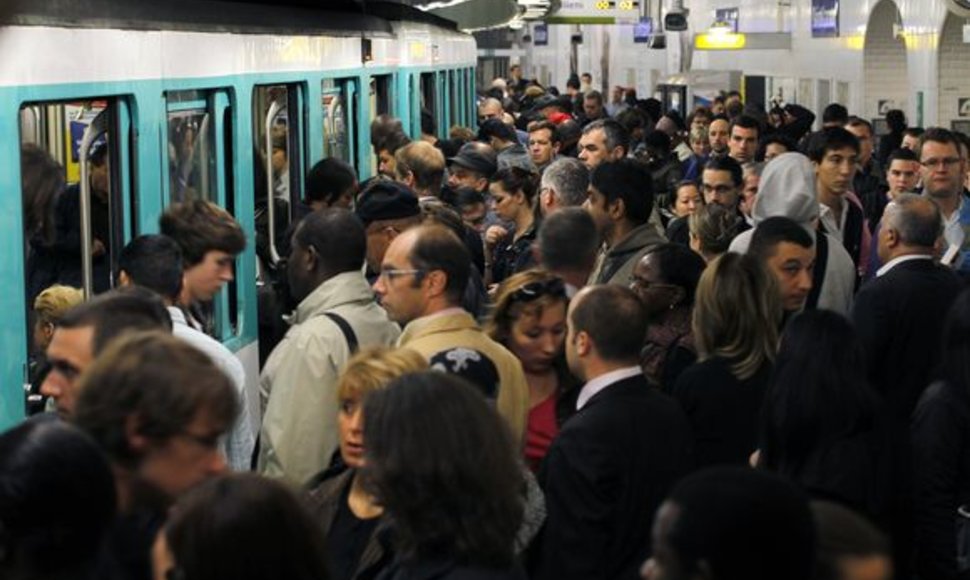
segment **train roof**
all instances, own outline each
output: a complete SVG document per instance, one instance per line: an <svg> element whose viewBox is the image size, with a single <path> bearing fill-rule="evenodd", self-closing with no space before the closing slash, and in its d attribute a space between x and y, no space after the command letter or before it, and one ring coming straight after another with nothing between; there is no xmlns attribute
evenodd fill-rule
<svg viewBox="0 0 970 580"><path fill-rule="evenodd" d="M393 32L390 21L405 21L420 22L451 30L458 30L453 22L403 4L388 2L367 2L360 0L281 0L273 2L261 0L14 0L0 4L0 25L27 26L50 26L72 28L103 28L141 30L164 30L270 34L285 32L289 34L368 35L389 35Z"/></svg>

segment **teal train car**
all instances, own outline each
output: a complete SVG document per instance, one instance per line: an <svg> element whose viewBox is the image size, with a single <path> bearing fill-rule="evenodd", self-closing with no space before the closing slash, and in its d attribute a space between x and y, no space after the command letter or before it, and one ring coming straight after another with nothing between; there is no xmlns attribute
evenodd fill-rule
<svg viewBox="0 0 970 580"><path fill-rule="evenodd" d="M235 278L214 301L214 334L240 358L248 374L249 401L255 404L258 377L257 292L259 268L254 246L258 195L287 196L292 209L301 198L305 173L320 158L336 155L355 166L362 181L375 173L377 165L370 143L370 123L379 113L398 117L413 137L419 137L421 109L432 112L441 138L454 125L475 126L475 41L451 23L402 5L335 1L315 3L326 8L246 1L174 0L150 3L119 0L34 0L0 6L0 248L0 278L12 284L0 293L0 353L0 431L23 419L32 342L31 300L36 293L36 244L44 244L45 220L51 217L52 204L29 174L24 150L40 148L59 165L64 184L78 184L83 194L90 186L89 158L107 154L107 225L106 249L91 247L91 211L81 211L81 247L71 268L87 294L115 284L119 250L135 235L158 232L158 218L169 203L196 198L211 200L231 212L247 233L247 249L236 258ZM272 154L283 145L284 156Z"/></svg>

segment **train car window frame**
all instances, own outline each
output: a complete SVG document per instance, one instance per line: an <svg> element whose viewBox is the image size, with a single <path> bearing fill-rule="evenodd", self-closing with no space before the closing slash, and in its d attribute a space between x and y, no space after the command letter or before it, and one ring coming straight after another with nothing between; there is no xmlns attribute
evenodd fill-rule
<svg viewBox="0 0 970 580"><path fill-rule="evenodd" d="M234 161L236 153L232 145L235 136L232 89L225 87L164 91L165 107L165 119L162 140L166 145L164 154L163 167L169 168L169 174L163 177L163 203L165 207L173 203L195 199L204 199L221 207L238 220L236 213ZM182 195L188 188L188 180L183 185L186 189L173 195L171 167L172 143L171 127L173 119L184 119L194 115L203 119L197 129L201 129L203 150L199 155L209 155L197 165L203 181L209 189L206 194L193 197ZM224 343L239 338L242 332L240 320L240 306L243 302L243 288L238 279L244 252L235 257L233 279L220 290L211 303L211 317L207 326L208 333ZM190 160L196 155L197 146L192 148Z"/></svg>
<svg viewBox="0 0 970 580"><path fill-rule="evenodd" d="M439 137L443 131L447 131L443 124L438 105L440 98L438 91L437 73L433 71L420 73L418 86L419 90L419 109L429 111L435 120L438 129Z"/></svg>
<svg viewBox="0 0 970 580"><path fill-rule="evenodd" d="M324 78L321 82L321 106L323 110L323 157L338 157L357 169L356 128L354 121L356 109L354 99L356 92L356 85L353 78ZM332 113L337 110L342 111L339 125L338 120ZM341 134L344 139L338 139ZM335 103L334 98L340 99ZM338 130L342 124L342 131ZM343 155L336 155L339 151Z"/></svg>
<svg viewBox="0 0 970 580"><path fill-rule="evenodd" d="M117 285L119 255L125 244L139 229L133 179L136 141L131 96L110 95L91 98L24 102L19 107L18 135L20 164L16 168L22 202L21 216L22 238L24 343L27 347L23 364L26 400L21 412L26 414L35 397L40 404L40 397L30 393L30 384L37 382L36 366L41 349L34 339L37 321L33 309L35 297L51 285L62 284L79 288L86 299ZM96 182L108 190L91 190ZM34 203L49 204L38 209ZM35 223L38 215L43 216L40 224ZM78 228L74 227L75 211Z"/></svg>

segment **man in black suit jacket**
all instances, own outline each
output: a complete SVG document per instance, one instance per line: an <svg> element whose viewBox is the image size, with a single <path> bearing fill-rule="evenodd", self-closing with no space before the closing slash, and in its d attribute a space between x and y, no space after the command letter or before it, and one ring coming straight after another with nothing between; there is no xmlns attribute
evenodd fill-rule
<svg viewBox="0 0 970 580"><path fill-rule="evenodd" d="M872 280L865 284L857 296L851 315L866 354L870 385L883 395L888 408L894 457L892 503L889 525L891 529L895 570L898 577L908 577L912 542L912 497L911 484L912 468L908 435L909 420L921 393L927 386L939 358L942 333L946 314L959 292L961 283L951 270L934 262L934 247L943 230L942 214L933 200L913 194L902 194L886 206L879 234L878 249L883 265Z"/></svg>
<svg viewBox="0 0 970 580"><path fill-rule="evenodd" d="M940 212L933 200L912 194L902 194L886 208L878 242L878 251L883 264L875 278L863 286L856 298L851 316L865 349L871 386L884 395L891 413L895 430L907 430L909 418L938 361L945 315L960 290L960 280L950 269L933 262L934 247L944 228Z"/></svg>
<svg viewBox="0 0 970 580"><path fill-rule="evenodd" d="M576 414L567 422L549 450L539 479L545 491L548 514L535 578L550 580L637 579L639 568L650 553L650 521L674 482L691 467L691 436L686 418L676 403L648 385L637 363L646 326L646 316L636 295L627 288L613 284L585 288L572 301L568 314L567 357L571 371L586 382L579 395Z"/></svg>

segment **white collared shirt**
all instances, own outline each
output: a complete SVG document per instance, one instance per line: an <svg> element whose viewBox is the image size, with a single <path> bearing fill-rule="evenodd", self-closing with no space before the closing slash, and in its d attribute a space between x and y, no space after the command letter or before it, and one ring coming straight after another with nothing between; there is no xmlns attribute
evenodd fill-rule
<svg viewBox="0 0 970 580"><path fill-rule="evenodd" d="M830 207L823 203L819 203L819 218L826 232L842 242L848 213L848 202L843 196L838 198L841 205L841 211L839 221L837 222L833 211Z"/></svg>
<svg viewBox="0 0 970 580"><path fill-rule="evenodd" d="M946 240L948 247L952 247L961 248L965 238L965 233L960 221L961 210L965 202L962 193L960 195L960 203L953 213L949 216L944 216L944 239Z"/></svg>
<svg viewBox="0 0 970 580"><path fill-rule="evenodd" d="M894 267L904 262L918 260L932 260L933 256L922 254L912 254L908 255L899 256L891 260L878 269L876 273L876 277L880 277L890 271Z"/></svg>
<svg viewBox="0 0 970 580"><path fill-rule="evenodd" d="M597 377L587 382L582 388L578 396L576 408L580 410L597 394L614 383L642 374L642 369L638 366L631 366L612 371Z"/></svg>

